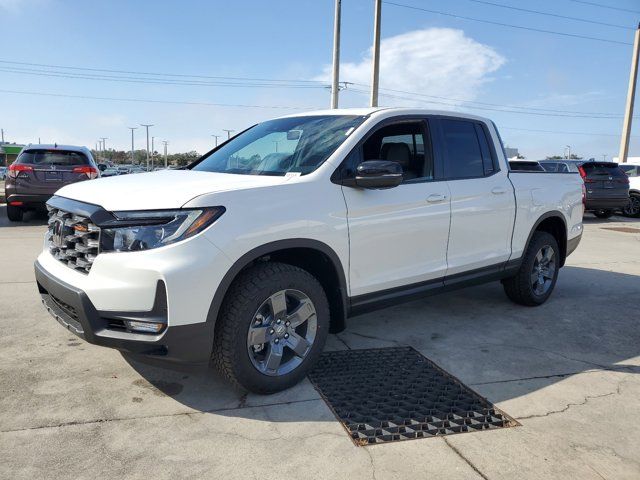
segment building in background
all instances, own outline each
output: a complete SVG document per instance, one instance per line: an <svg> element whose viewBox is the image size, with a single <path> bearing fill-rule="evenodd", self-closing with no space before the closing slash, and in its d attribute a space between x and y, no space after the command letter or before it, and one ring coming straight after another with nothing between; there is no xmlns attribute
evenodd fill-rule
<svg viewBox="0 0 640 480"><path fill-rule="evenodd" d="M633 164L636 165L640 164L640 157L636 157L628 156L627 159L627 163ZM612 161L616 163L619 163L619 157L613 157Z"/></svg>
<svg viewBox="0 0 640 480"><path fill-rule="evenodd" d="M515 159L519 158L520 155L518 149L516 148L509 147L505 147L505 153L508 159Z"/></svg>
<svg viewBox="0 0 640 480"><path fill-rule="evenodd" d="M14 161L20 153L24 147L24 145L17 144L13 143L0 143L0 166L8 166Z"/></svg>

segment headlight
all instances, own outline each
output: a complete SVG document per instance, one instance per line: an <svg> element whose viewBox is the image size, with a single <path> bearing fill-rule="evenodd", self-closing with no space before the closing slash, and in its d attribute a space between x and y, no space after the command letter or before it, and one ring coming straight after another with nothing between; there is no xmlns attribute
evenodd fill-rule
<svg viewBox="0 0 640 480"><path fill-rule="evenodd" d="M222 215L225 211L224 207L212 207L212 208L147 211L114 212L116 220L101 228L100 245L100 252L116 251L118 252L147 250L160 247L186 239L204 230Z"/></svg>

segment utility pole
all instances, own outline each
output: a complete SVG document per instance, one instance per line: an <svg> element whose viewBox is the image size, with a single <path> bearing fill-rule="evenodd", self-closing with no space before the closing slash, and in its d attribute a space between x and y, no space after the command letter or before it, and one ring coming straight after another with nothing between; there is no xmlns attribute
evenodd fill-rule
<svg viewBox="0 0 640 480"><path fill-rule="evenodd" d="M217 135L213 135L213 134L210 136L214 137L215 141L215 147L219 146L218 145L218 138L221 136Z"/></svg>
<svg viewBox="0 0 640 480"><path fill-rule="evenodd" d="M566 145L565 150L567 153L567 158L568 160L571 159L571 147L570 145Z"/></svg>
<svg viewBox="0 0 640 480"><path fill-rule="evenodd" d="M142 126L146 128L146 168L148 172L149 170L149 127L154 126L153 124L140 124L140 126Z"/></svg>
<svg viewBox="0 0 640 480"><path fill-rule="evenodd" d="M106 158L106 139L108 139L108 137L101 137L102 142L103 146L103 158Z"/></svg>
<svg viewBox="0 0 640 480"><path fill-rule="evenodd" d="M374 21L374 35L373 44L372 67L371 97L370 106L373 107L378 107L379 72L380 56L380 41L381 19L381 8L382 0L374 0L375 4Z"/></svg>
<svg viewBox="0 0 640 480"><path fill-rule="evenodd" d="M5 141L4 134L4 130L2 129L0 129L1 135L1 142L4 143Z"/></svg>
<svg viewBox="0 0 640 480"><path fill-rule="evenodd" d="M331 109L338 109L339 85L339 74L340 52L340 40L341 18L341 0L335 0L334 28L333 49L333 71L332 76L331 99Z"/></svg>
<svg viewBox="0 0 640 480"><path fill-rule="evenodd" d="M236 130L223 129L223 131L227 132L228 138L229 140L231 137L231 133L235 131Z"/></svg>
<svg viewBox="0 0 640 480"><path fill-rule="evenodd" d="M168 166L167 157L167 149L168 141L164 141L162 142L164 145L164 164L165 170Z"/></svg>
<svg viewBox="0 0 640 480"><path fill-rule="evenodd" d="M155 167L155 152L154 141L155 137L153 136L152 135L151 148L151 165L152 171Z"/></svg>
<svg viewBox="0 0 640 480"><path fill-rule="evenodd" d="M138 128L136 127L126 127L131 130L131 163L134 164L135 155L134 152L134 130Z"/></svg>
<svg viewBox="0 0 640 480"><path fill-rule="evenodd" d="M626 105L618 162L623 163L627 162L628 153L631 130L636 87L638 71L638 64L640 52L640 24L639 24L635 34L631 67Z"/></svg>

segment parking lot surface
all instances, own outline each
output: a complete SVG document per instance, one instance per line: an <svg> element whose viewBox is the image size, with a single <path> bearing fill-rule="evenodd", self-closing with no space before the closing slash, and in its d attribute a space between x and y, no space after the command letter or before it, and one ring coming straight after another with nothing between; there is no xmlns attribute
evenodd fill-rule
<svg viewBox="0 0 640 480"><path fill-rule="evenodd" d="M561 271L555 293L545 305L533 309L509 303L499 282L433 297L350 319L346 332L329 337L328 350L410 345L519 421L517 427L357 448L308 381L274 396L241 395L231 389L213 372L170 371L138 363L113 350L87 344L61 327L42 307L33 276L33 262L42 246L46 217L29 215L23 224L10 224L0 208L0 478L143 478L378 479L527 479L640 479L640 308L640 222L616 217L605 221L587 217L582 243ZM610 230L619 227L631 227L626 231Z"/></svg>

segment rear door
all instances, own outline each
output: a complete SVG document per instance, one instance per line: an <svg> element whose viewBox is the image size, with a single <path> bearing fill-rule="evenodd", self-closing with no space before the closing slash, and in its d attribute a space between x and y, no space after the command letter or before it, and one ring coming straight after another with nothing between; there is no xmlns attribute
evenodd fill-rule
<svg viewBox="0 0 640 480"><path fill-rule="evenodd" d="M486 124L478 121L467 119L440 117L438 121L439 145L445 157L444 170L451 196L451 224L447 259L448 265L446 282L455 280L449 277L489 267L498 267L511 256L511 240L515 215L515 201L514 192L506 170L501 170L495 146Z"/></svg>
<svg viewBox="0 0 640 480"><path fill-rule="evenodd" d="M82 167L92 166L89 160L82 152L60 150L28 149L22 152L15 162L31 166L33 168L21 172L16 179L16 192L27 194L52 194L64 185L89 178L86 172L80 171Z"/></svg>

